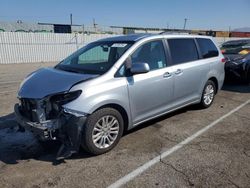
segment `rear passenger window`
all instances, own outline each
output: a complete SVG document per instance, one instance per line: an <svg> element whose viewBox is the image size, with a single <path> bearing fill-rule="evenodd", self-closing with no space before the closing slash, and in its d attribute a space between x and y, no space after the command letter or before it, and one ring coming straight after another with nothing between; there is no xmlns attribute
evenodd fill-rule
<svg viewBox="0 0 250 188"><path fill-rule="evenodd" d="M195 39L197 40L201 53L202 57L204 58L208 58L215 57L219 55L219 53L216 47L213 42L209 39L199 38Z"/></svg>
<svg viewBox="0 0 250 188"><path fill-rule="evenodd" d="M200 58L199 57L198 53L194 39L168 39L169 48L170 50L173 63L174 64L178 64L193 61L194 61Z"/></svg>

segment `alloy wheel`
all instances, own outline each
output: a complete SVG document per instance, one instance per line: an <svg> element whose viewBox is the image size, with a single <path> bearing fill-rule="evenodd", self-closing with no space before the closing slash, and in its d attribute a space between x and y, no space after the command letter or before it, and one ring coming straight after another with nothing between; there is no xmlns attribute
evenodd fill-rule
<svg viewBox="0 0 250 188"><path fill-rule="evenodd" d="M102 149L110 147L115 141L116 140L119 133L119 123L116 117L109 115L105 115L107 116L104 116L97 121L92 132L92 140L94 144L97 148Z"/></svg>
<svg viewBox="0 0 250 188"><path fill-rule="evenodd" d="M212 103L214 96L215 91L213 85L209 84L208 84L205 89L203 97L203 100L206 105L210 105Z"/></svg>

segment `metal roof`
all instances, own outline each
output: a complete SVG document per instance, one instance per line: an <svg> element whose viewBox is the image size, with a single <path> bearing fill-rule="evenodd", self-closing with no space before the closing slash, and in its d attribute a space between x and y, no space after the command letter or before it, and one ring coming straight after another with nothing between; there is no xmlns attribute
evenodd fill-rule
<svg viewBox="0 0 250 188"><path fill-rule="evenodd" d="M185 33L186 34L180 33L170 33L154 34L144 33L142 34L134 34L124 35L112 37L101 39L97 41L100 42L108 41L119 42L136 42L142 39L149 38L149 37L153 39L162 38L176 38L174 37L183 38L194 38L192 37L201 38L211 38L210 36L192 35Z"/></svg>

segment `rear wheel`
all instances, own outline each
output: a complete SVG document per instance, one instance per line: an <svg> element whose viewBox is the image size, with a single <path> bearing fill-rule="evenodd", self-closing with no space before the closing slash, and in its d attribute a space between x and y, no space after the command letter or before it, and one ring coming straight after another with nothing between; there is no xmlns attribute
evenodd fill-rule
<svg viewBox="0 0 250 188"><path fill-rule="evenodd" d="M102 154L114 148L117 144L122 136L124 125L123 119L120 113L116 110L112 108L104 108L95 112L89 116L85 126L84 127L83 135L82 140L82 145L85 150L90 153L96 155Z"/></svg>
<svg viewBox="0 0 250 188"><path fill-rule="evenodd" d="M247 72L246 79L247 84L250 84L250 67Z"/></svg>
<svg viewBox="0 0 250 188"><path fill-rule="evenodd" d="M208 80L204 87L202 97L200 102L200 106L203 108L207 108L210 107L213 102L215 94L216 94L216 88L214 82L212 80Z"/></svg>

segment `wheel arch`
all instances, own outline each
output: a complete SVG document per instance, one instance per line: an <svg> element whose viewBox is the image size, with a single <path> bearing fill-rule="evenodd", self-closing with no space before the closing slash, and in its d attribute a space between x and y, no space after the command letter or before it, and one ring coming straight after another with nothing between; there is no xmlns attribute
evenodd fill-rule
<svg viewBox="0 0 250 188"><path fill-rule="evenodd" d="M218 81L216 77L211 77L207 80L210 80L214 82L216 88L216 92L214 93L217 93L219 89Z"/></svg>
<svg viewBox="0 0 250 188"><path fill-rule="evenodd" d="M116 110L121 114L124 121L124 131L128 130L130 119L129 121L129 117L128 113L125 108L120 105L121 104L113 103L107 103L109 104L104 104L94 110L93 113L96 111L97 111L104 108L112 108Z"/></svg>

